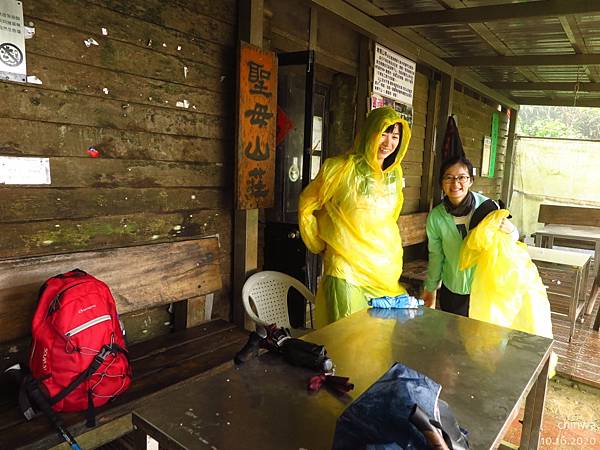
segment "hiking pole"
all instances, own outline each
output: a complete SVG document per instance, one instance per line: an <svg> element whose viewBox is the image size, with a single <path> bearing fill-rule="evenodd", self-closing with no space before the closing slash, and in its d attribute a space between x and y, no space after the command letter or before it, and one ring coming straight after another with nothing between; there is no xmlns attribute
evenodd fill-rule
<svg viewBox="0 0 600 450"><path fill-rule="evenodd" d="M68 443L73 450L82 450L78 443L65 426L61 418L52 408L47 397L42 391L38 381L29 375L24 374L20 364L15 364L4 371L9 375L18 383L20 390L19 403L27 420L31 420L35 415L32 406L27 400L30 400L48 419L62 439ZM24 399L20 392L26 393L27 399Z"/></svg>

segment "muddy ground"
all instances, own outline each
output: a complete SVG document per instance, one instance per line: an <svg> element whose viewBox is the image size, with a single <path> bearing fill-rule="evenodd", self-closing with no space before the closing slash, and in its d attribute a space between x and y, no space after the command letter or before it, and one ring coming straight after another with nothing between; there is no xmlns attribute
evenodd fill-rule
<svg viewBox="0 0 600 450"><path fill-rule="evenodd" d="M555 417L560 421L564 421L565 426L573 428L580 427L596 432L600 433L600 389L579 384L563 378L557 377L549 382L548 387L545 409L545 414L549 414Z"/></svg>

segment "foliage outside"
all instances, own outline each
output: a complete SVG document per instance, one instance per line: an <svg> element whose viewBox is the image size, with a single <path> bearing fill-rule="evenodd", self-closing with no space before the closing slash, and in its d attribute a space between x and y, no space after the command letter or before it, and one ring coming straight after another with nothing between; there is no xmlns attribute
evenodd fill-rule
<svg viewBox="0 0 600 450"><path fill-rule="evenodd" d="M600 140L600 108L561 107L555 106L531 106L527 105L520 108L517 126L517 134L523 136Z"/></svg>

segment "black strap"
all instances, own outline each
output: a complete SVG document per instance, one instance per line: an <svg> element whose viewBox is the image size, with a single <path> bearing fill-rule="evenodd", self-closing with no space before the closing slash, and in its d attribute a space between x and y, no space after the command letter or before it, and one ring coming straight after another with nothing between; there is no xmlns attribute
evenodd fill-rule
<svg viewBox="0 0 600 450"><path fill-rule="evenodd" d="M41 390L40 381L32 377L30 373L22 372L20 367L15 374L19 383L19 404L27 420L30 420L37 415L36 409L43 413L54 427L58 435L68 443L72 449L81 450L75 439L64 425L62 419L51 407L46 394Z"/></svg>
<svg viewBox="0 0 600 450"><path fill-rule="evenodd" d="M88 389L88 407L86 413L86 426L90 428L95 426L96 424L96 413L93 401L92 389Z"/></svg>
<svg viewBox="0 0 600 450"><path fill-rule="evenodd" d="M27 421L32 420L37 414L34 408L30 399L30 395L28 395L28 391L26 387L26 383L30 381L25 379L24 379L19 388L18 402L21 410ZM31 377L28 375L29 379ZM39 389L39 385L37 388Z"/></svg>
<svg viewBox="0 0 600 450"><path fill-rule="evenodd" d="M84 381L96 372L110 354L116 355L117 352L124 352L124 350L119 346L115 344L104 345L96 355L87 369L80 373L78 377L72 381L69 385L56 395L48 400L52 405L63 399Z"/></svg>

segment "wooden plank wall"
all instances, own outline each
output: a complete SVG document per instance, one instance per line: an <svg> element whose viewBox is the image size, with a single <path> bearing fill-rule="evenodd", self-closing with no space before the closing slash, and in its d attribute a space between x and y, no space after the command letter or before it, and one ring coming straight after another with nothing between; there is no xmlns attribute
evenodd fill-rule
<svg viewBox="0 0 600 450"><path fill-rule="evenodd" d="M505 110L499 111L499 125L495 172L494 178L480 177L481 169L483 139L485 135L491 135L491 129L492 113L496 111L496 104L487 101L459 85L454 93L453 108L453 113L457 116L458 128L466 155L470 159L477 171L477 175L472 190L482 193L490 198L497 199L501 197L504 163L506 154L508 131L508 118Z"/></svg>
<svg viewBox="0 0 600 450"><path fill-rule="evenodd" d="M315 59L317 63L317 81L327 82L328 71L339 72L357 77L360 35L333 15L318 9L318 28ZM264 7L269 11L265 29L265 39L272 49L287 51L299 51L308 49L310 14L310 7L299 2L267 0ZM426 75L417 72L415 83L415 93L413 101L414 119L411 142L403 164L406 186L404 190L405 201L402 214L406 214L418 211L420 195L427 105L428 95L428 80ZM346 149L346 144L338 146L330 142L335 149Z"/></svg>
<svg viewBox="0 0 600 450"><path fill-rule="evenodd" d="M345 73L351 75L356 75L358 67L358 52L360 35L337 17L323 10L317 10L317 26L315 56L316 64L322 66L322 70L316 72L317 81L327 82L331 75L328 71ZM268 12L264 30L266 43L270 49L285 52L304 51L309 49L309 37L311 7L307 4L290 0L265 0L265 8Z"/></svg>
<svg viewBox="0 0 600 450"><path fill-rule="evenodd" d="M420 194L422 183L424 153L425 139L425 130L427 118L427 105L429 92L429 80L425 74L418 72L416 74L413 101L413 122L411 140L409 147L402 164L405 179L404 198L404 205L401 214L407 214L419 211Z"/></svg>
<svg viewBox="0 0 600 450"><path fill-rule="evenodd" d="M0 259L53 254L175 240L219 233L221 244L221 264L224 289L215 302L215 313L228 319L230 290L233 150L234 127L233 104L237 10L236 0L179 0L171 3L158 0L38 0L23 2L25 22L35 25L35 37L26 42L28 73L41 79L42 86L0 82L2 101L0 105L0 155L50 157L52 184L48 186L0 186ZM85 151L93 145L100 153L100 158L91 158ZM190 103L187 109L175 105L185 100ZM99 45L83 45L91 37Z"/></svg>

